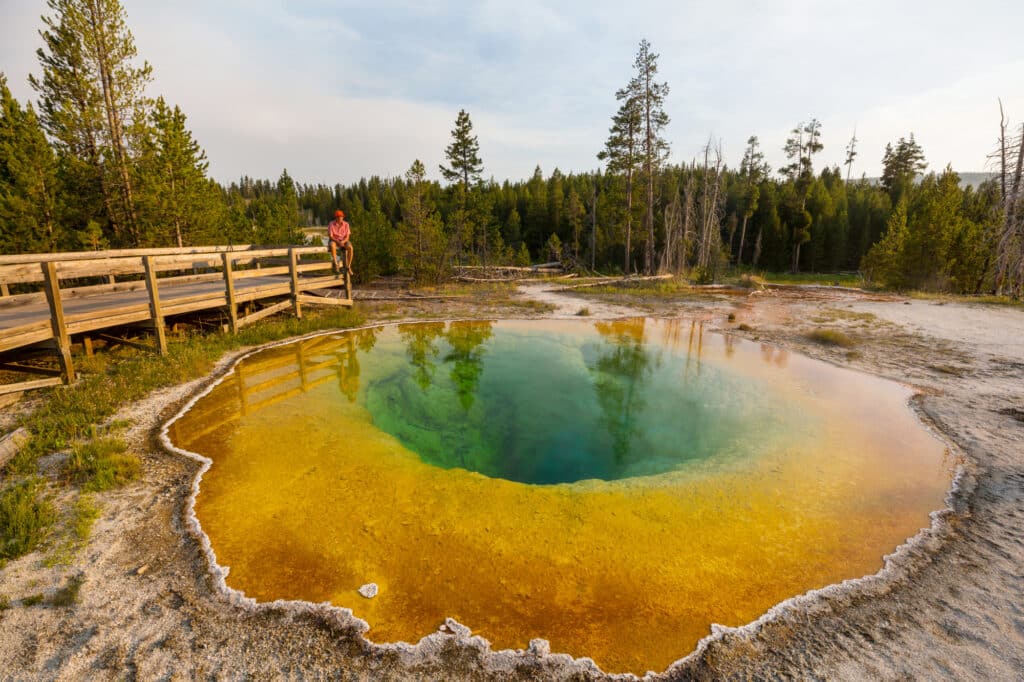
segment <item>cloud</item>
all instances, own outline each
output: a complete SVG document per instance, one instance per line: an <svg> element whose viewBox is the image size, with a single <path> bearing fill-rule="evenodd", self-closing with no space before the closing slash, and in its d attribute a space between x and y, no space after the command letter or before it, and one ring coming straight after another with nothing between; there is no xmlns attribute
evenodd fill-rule
<svg viewBox="0 0 1024 682"><path fill-rule="evenodd" d="M152 91L183 107L197 140L207 149L213 175L224 181L246 174L273 178L286 166L297 180L351 182L367 174L398 175L418 157L435 173L459 108L467 108L475 124L487 173L499 179L528 177L535 165L567 171L593 169L617 104L613 93L629 79L638 40L647 36L660 56L660 76L672 86L665 106L673 120L667 131L675 162L694 158L710 135L722 139L727 160L737 166L746 137L757 133L772 165L782 165L781 149L790 128L814 115L823 122L826 148L821 163L841 163L845 144L856 124L862 152L854 171L877 175L884 144L914 130L934 169L948 161L963 170L978 170L995 132L995 98L1002 93L1010 114L1024 119L1024 101L1010 89L1020 82L1022 54L1013 30L1024 21L1024 5L977 0L966 13L960 4L914 0L824 4L813 0L723 1L714 4L637 0L627 6L609 1L486 0L470 4L448 0L384 0L371 4L349 0L181 0L173 4L123 0L142 57L155 66ZM44 0L6 0L0 31L0 61L18 98L35 97L23 80L36 66L38 15L48 11Z"/></svg>

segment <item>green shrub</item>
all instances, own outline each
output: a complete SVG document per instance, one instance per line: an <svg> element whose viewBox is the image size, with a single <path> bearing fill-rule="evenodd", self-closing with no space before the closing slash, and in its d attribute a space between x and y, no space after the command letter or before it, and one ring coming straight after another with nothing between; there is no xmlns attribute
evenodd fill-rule
<svg viewBox="0 0 1024 682"><path fill-rule="evenodd" d="M45 538L47 530L56 517L51 504L40 496L38 481L28 480L14 485L0 493L0 558L15 558L33 551Z"/></svg>
<svg viewBox="0 0 1024 682"><path fill-rule="evenodd" d="M90 495L82 495L77 500L74 507L74 514L73 527L76 537L80 540L84 541L89 538L93 524L100 514L100 508L94 501Z"/></svg>
<svg viewBox="0 0 1024 682"><path fill-rule="evenodd" d="M832 329L816 329L805 336L810 340L823 345L837 346L847 348L857 345L858 341L840 331Z"/></svg>
<svg viewBox="0 0 1024 682"><path fill-rule="evenodd" d="M138 477L142 465L137 454L127 452L127 444L120 438L107 437L93 440L75 446L65 465L65 474L88 492L97 492L123 486Z"/></svg>
<svg viewBox="0 0 1024 682"><path fill-rule="evenodd" d="M41 593L28 596L22 599L22 604L27 607L31 607L39 604L44 601L44 595Z"/></svg>

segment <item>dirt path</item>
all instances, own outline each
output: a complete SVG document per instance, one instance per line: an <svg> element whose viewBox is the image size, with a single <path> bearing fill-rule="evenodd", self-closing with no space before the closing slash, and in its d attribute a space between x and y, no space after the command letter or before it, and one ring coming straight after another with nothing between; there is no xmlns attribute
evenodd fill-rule
<svg viewBox="0 0 1024 682"><path fill-rule="evenodd" d="M670 315L697 313L717 327L920 387L926 394L915 405L924 419L951 439L966 469L948 512L938 515L932 529L898 552L883 574L790 600L751 627L720 631L660 679L696 679L785 677L847 679L1020 679L1024 656L1024 427L1006 408L1024 409L1024 312L1012 309L896 300L872 301L852 294L795 294L644 304L644 310ZM24 557L0 569L0 593L13 600L10 608L0 611L0 679L218 679L299 677L365 679L596 679L605 677L588 660L548 654L545 643L536 641L528 652L491 652L485 642L451 623L416 646L373 646L362 637L363 625L342 608L297 604L254 605L222 591L186 512L199 463L159 448L154 433L203 381L156 393L117 416L135 421L130 440L144 455L144 478L126 489L103 495L104 511L88 544L68 566L45 567L39 554ZM563 293L550 284L526 283L521 294L556 306L552 316L575 316L583 306L596 318L638 314L636 307ZM70 607L26 606L22 599L37 592L48 596L75 574L85 578L78 603ZM803 334L817 324L841 328L859 340L856 352L813 344Z"/></svg>

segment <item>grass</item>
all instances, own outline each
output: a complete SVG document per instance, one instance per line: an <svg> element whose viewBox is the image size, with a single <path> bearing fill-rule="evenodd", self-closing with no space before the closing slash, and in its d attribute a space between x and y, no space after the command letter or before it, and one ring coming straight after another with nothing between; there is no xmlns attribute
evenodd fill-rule
<svg viewBox="0 0 1024 682"><path fill-rule="evenodd" d="M840 331L832 329L817 329L806 334L806 338L822 345L850 348L858 344L857 340Z"/></svg>
<svg viewBox="0 0 1024 682"><path fill-rule="evenodd" d="M797 284L854 287L863 287L865 282L859 273L775 273L765 272L760 275L761 281L777 284Z"/></svg>
<svg viewBox="0 0 1024 682"><path fill-rule="evenodd" d="M573 292L580 295L625 294L632 296L653 297L669 297L699 293L684 277L675 277L671 279L639 281L625 280L599 285L573 288Z"/></svg>
<svg viewBox="0 0 1024 682"><path fill-rule="evenodd" d="M94 523L98 518L101 512L101 508L96 504L91 495L82 495L76 501L73 510L73 517L72 528L77 539L84 542L89 538Z"/></svg>
<svg viewBox="0 0 1024 682"><path fill-rule="evenodd" d="M29 479L10 486L0 494L0 559L13 559L32 551L41 544L56 516L51 504L41 496L39 481Z"/></svg>
<svg viewBox="0 0 1024 682"><path fill-rule="evenodd" d="M0 612L7 610L11 608L11 604L10 599L6 595L0 594Z"/></svg>
<svg viewBox="0 0 1024 682"><path fill-rule="evenodd" d="M73 449L65 465L65 474L86 492L100 492L123 486L137 478L141 468L141 461L136 453L127 452L127 445L123 439L115 437L104 437L78 444Z"/></svg>
<svg viewBox="0 0 1024 682"><path fill-rule="evenodd" d="M911 299L935 301L942 303L950 302L1005 306L1009 307L1024 308L1024 300L1019 300L1004 296L998 296L989 294L983 295L961 295L948 293L913 290L904 293Z"/></svg>
<svg viewBox="0 0 1024 682"><path fill-rule="evenodd" d="M580 317L590 316L591 314L589 307L582 307L576 312L576 316L582 316Z"/></svg>

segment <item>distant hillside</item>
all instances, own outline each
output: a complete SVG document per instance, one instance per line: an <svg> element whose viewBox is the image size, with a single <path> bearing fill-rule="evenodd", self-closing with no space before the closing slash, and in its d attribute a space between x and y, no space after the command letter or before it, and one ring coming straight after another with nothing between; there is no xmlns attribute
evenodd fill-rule
<svg viewBox="0 0 1024 682"><path fill-rule="evenodd" d="M997 173L985 172L961 172L959 174L961 179L960 186L963 188L969 186L976 188L984 182L997 176Z"/></svg>
<svg viewBox="0 0 1024 682"><path fill-rule="evenodd" d="M986 181L995 177L997 173L987 172L958 172L960 179L960 187L965 188L969 186L976 189L980 185ZM880 178L876 177L866 178L870 184L875 185L880 184ZM919 181L923 176L919 175L917 179Z"/></svg>

